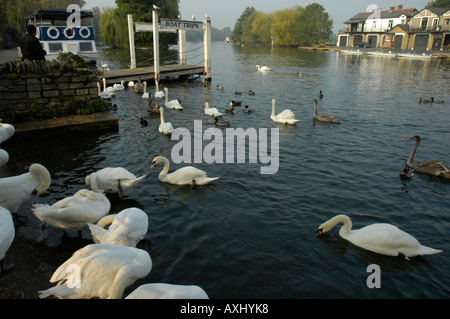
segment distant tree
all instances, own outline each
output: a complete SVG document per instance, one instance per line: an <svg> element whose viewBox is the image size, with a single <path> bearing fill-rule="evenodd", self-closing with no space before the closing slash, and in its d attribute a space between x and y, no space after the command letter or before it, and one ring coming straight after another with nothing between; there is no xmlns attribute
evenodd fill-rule
<svg viewBox="0 0 450 319"><path fill-rule="evenodd" d="M312 46L318 44L325 43L330 37L332 33L333 22L321 4L313 3L304 8L296 18L293 24L294 33L293 37L296 44L300 46Z"/></svg>
<svg viewBox="0 0 450 319"><path fill-rule="evenodd" d="M450 8L450 0L435 0L431 2L431 7L435 7Z"/></svg>
<svg viewBox="0 0 450 319"><path fill-rule="evenodd" d="M237 43L241 43L243 32L244 25L245 25L248 19L252 14L256 12L255 8L253 7L247 7L243 12L237 21L233 30L232 37L231 36L232 41Z"/></svg>

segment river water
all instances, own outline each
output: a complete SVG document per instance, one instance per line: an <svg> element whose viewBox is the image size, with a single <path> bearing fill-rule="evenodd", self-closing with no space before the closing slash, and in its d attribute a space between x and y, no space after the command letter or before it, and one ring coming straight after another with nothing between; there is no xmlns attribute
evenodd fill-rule
<svg viewBox="0 0 450 319"><path fill-rule="evenodd" d="M112 213L128 207L139 207L149 215L149 227L146 239L137 246L150 252L154 266L150 274L127 289L125 295L141 284L158 282L199 285L213 298L449 298L450 183L418 174L407 182L399 178L414 143L407 140L414 135L421 135L422 141L416 155L417 162L438 158L450 163L450 88L448 84L450 73L448 60L433 60L351 55L330 51L311 51L281 48L250 48L217 42L212 45L212 82L205 86L202 78L183 81L161 81L169 90L169 99L180 98L184 111L166 110L165 115L175 128L186 128L190 131L194 162L194 129L201 120L202 132L215 127L213 119L204 114L204 101L224 112L231 100L240 100L252 110L249 115L237 106L234 115L227 113L222 117L231 123L230 128L257 129L259 145L246 143L248 153L264 147L271 151L270 141L277 140L270 129L278 129L278 169L275 174L261 174L261 167L269 167L259 157L255 163L238 163L236 158L224 162L171 163L171 171L186 165L193 165L220 179L206 187L174 187L160 183L157 178L161 168L150 169L152 158L159 154L172 159L172 149L181 142L158 133L159 117L148 113L148 102L130 90L118 92L113 102L118 108L111 112L119 118L119 131L113 133L22 139L11 140L5 147L10 154L10 162L0 169L0 177L22 174L32 162L38 162L46 166L52 175L52 185L43 197L33 199L20 210L16 236L36 248L45 259L40 274L46 284L35 290L49 288L52 271L76 250L91 242L89 230L83 229L81 240L75 231L64 234L61 230L43 227L30 211L32 203L53 203L84 188L84 176L105 167L123 166L136 175L149 174L142 183L128 192L123 200L111 195ZM413 235L424 245L445 251L439 254L407 259L379 255L357 248L339 237L337 227L322 237L316 237L315 232L320 224L337 214L347 214L352 220L354 229L373 223L391 223ZM276 99L277 113L289 107L300 121L294 126L276 124L270 121L271 99ZM341 121L340 125L313 122L313 99L318 98L320 89L325 96L319 100L319 114L330 113ZM129 63L126 51L104 51L103 59L112 68L126 67ZM380 267L381 288L369 288L366 281L371 274L367 269L372 263ZM418 97L446 100L443 104L418 104ZM273 71L264 73L256 71L255 64L268 65ZM228 152L226 143L227 129L221 128L224 155ZM195 55L201 45L189 42L188 49ZM140 115L150 122L146 128L139 124ZM258 128L267 128L268 144L264 144L263 132ZM0 282L16 289L5 277ZM38 298L35 292L23 298ZM198 63L195 59L188 56L188 63ZM207 140L201 145L205 149L211 141ZM248 90L255 91L254 97L247 94Z"/></svg>

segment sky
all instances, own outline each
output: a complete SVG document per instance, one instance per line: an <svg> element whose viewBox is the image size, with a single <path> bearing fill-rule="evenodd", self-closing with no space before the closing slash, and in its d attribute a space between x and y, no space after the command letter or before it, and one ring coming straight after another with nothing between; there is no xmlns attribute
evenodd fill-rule
<svg viewBox="0 0 450 319"><path fill-rule="evenodd" d="M403 3L403 8L415 8L419 10L423 9L430 0L391 0L387 1L383 0L287 0L217 0L180 0L179 6L182 19L190 20L194 15L197 20L202 20L206 14L210 17L212 26L219 29L226 27L233 29L236 22L246 7L253 7L258 11L270 13L280 9L292 8L296 5L305 6L315 2L323 6L325 10L334 21L333 30L336 34L339 29L343 29L343 23L353 16L362 11L367 11L367 7L373 7L373 3L381 6L381 10L389 9L390 6L396 6ZM96 6L101 7L111 7L115 6L115 0L84 0L88 4L82 9L89 9Z"/></svg>

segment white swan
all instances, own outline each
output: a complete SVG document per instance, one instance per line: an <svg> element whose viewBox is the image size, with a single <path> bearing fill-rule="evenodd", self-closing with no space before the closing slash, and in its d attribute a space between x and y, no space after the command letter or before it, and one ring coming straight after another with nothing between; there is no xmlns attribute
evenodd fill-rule
<svg viewBox="0 0 450 319"><path fill-rule="evenodd" d="M430 160L425 162L419 163L414 163L414 156L419 145L421 140L420 136L414 136L409 140L416 142L413 148L407 161L407 165L412 168L419 173L432 175L446 178L450 180L450 167L444 162L440 160Z"/></svg>
<svg viewBox="0 0 450 319"><path fill-rule="evenodd" d="M180 103L178 99L174 100L168 100L168 87L164 88L165 96L165 103L166 107L172 109L176 109L180 110L183 109L183 108Z"/></svg>
<svg viewBox="0 0 450 319"><path fill-rule="evenodd" d="M5 263L4 260L5 256L11 245L14 239L15 235L15 231L14 224L10 211L0 206L0 274L9 271L13 266L13 264Z"/></svg>
<svg viewBox="0 0 450 319"><path fill-rule="evenodd" d="M108 167L92 173L85 177L85 183L90 186L93 191L103 193L117 193L121 199L123 197L123 193L134 187L145 178L147 174L137 177L126 169L122 167L116 167L112 168Z"/></svg>
<svg viewBox="0 0 450 319"><path fill-rule="evenodd" d="M15 132L15 128L13 125L6 123L0 123L0 144L4 142L13 136Z"/></svg>
<svg viewBox="0 0 450 319"><path fill-rule="evenodd" d="M295 115L294 114L291 110L287 109L283 111L277 115L275 115L275 106L276 102L275 99L272 99L272 110L271 117L272 121L279 123L294 125L295 123L299 121L300 120L295 119Z"/></svg>
<svg viewBox="0 0 450 319"><path fill-rule="evenodd" d="M205 102L205 108L204 112L207 116L208 115L215 117L221 117L222 115L223 114L219 112L217 108L210 108L208 102Z"/></svg>
<svg viewBox="0 0 450 319"><path fill-rule="evenodd" d="M98 96L104 99L109 99L115 96L115 94L111 92L105 92L101 90L101 88L100 83L97 83L98 91Z"/></svg>
<svg viewBox="0 0 450 319"><path fill-rule="evenodd" d="M203 289L198 286L194 285L177 285L162 283L154 283L150 284L141 285L128 295L125 299L210 299L206 293Z"/></svg>
<svg viewBox="0 0 450 319"><path fill-rule="evenodd" d="M135 85L134 81L129 81L127 85L129 87L134 87Z"/></svg>
<svg viewBox="0 0 450 319"><path fill-rule="evenodd" d="M169 122L165 122L164 115L164 109L162 108L159 109L160 113L160 118L161 122L159 126L159 132L164 133L162 134L170 135L173 133L174 129L171 123Z"/></svg>
<svg viewBox="0 0 450 319"><path fill-rule="evenodd" d="M88 223L94 243L104 243L117 244L126 246L135 247L140 240L143 240L148 230L148 216L145 212L138 208L132 207L123 210L117 214L110 214L103 217L96 224ZM108 225L110 225L108 229L104 229Z"/></svg>
<svg viewBox="0 0 450 319"><path fill-rule="evenodd" d="M111 206L110 202L105 195L85 189L81 189L72 196L70 196L58 201L50 206L46 204L33 204L33 213L40 220L58 228L79 230L87 226L87 223L96 223L104 216L109 213Z"/></svg>
<svg viewBox="0 0 450 319"><path fill-rule="evenodd" d="M103 92L106 93L110 94L114 94L116 90L115 90L113 86L107 87L106 84L106 79L104 78L102 79L103 83Z"/></svg>
<svg viewBox="0 0 450 319"><path fill-rule="evenodd" d="M143 278L149 274L152 268L152 262L149 253L141 249L119 245L111 244L91 244L80 249L76 252L54 272L50 280L51 283L57 283L56 286L43 291L38 291L40 299L53 295L61 299L87 299L91 298L112 299L121 299L125 289L139 279Z"/></svg>
<svg viewBox="0 0 450 319"><path fill-rule="evenodd" d="M341 214L336 216L319 226L318 230L316 234L318 236L330 230L339 223L344 223L339 231L339 235L346 240L359 247L376 253L391 256L397 256L400 254L406 257L412 257L420 255L435 254L443 251L421 245L418 240L411 235L401 230L392 224L382 223L377 223L369 225L357 230L352 230L352 223L349 217Z"/></svg>
<svg viewBox="0 0 450 319"><path fill-rule="evenodd" d="M2 149L0 149L0 167L5 165L9 160L9 156L8 152Z"/></svg>
<svg viewBox="0 0 450 319"><path fill-rule="evenodd" d="M117 83L113 85L113 88L116 90L124 90L125 88L124 84L124 80L122 80L121 83Z"/></svg>
<svg viewBox="0 0 450 319"><path fill-rule="evenodd" d="M266 66L262 66L262 67L259 65L254 66L259 69L257 70L260 71L271 71L271 70L270 68Z"/></svg>
<svg viewBox="0 0 450 319"><path fill-rule="evenodd" d="M150 97L149 91L148 93L147 90L147 82L145 81L143 82L144 86L143 91L144 92L142 96L143 99L149 99Z"/></svg>
<svg viewBox="0 0 450 319"><path fill-rule="evenodd" d="M162 156L158 156L153 159L151 167L152 168L159 164L164 163L164 167L157 178L162 182L165 182L176 185L204 185L216 180L221 177L216 177L212 178L208 177L204 171L190 166L183 167L169 174L168 173L170 164L168 159Z"/></svg>
<svg viewBox="0 0 450 319"><path fill-rule="evenodd" d="M29 169L29 172L16 176L1 178L0 181L0 205L13 213L16 213L22 204L26 201L30 199L32 195L40 196L49 188L51 181L50 173L48 171L42 164L32 164Z"/></svg>
<svg viewBox="0 0 450 319"><path fill-rule="evenodd" d="M165 96L165 95L164 91L160 91L159 88L159 83L156 79L155 81L155 92L154 96L157 98L164 98Z"/></svg>
<svg viewBox="0 0 450 319"><path fill-rule="evenodd" d="M333 116L329 114L318 115L317 108L318 103L317 99L315 99L313 100L314 104L314 118L318 120L318 121L332 123L337 124L339 124L342 123Z"/></svg>

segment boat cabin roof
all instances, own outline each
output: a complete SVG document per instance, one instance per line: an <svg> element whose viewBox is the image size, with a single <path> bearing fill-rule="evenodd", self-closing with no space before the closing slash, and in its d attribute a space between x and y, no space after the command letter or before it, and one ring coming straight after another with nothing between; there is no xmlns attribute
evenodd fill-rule
<svg viewBox="0 0 450 319"><path fill-rule="evenodd" d="M28 21L33 19L50 20L59 20L66 21L69 16L74 12L69 12L68 13L66 9L40 9L27 16L26 19ZM93 13L88 11L80 11L80 18L82 19L89 18L93 18Z"/></svg>

